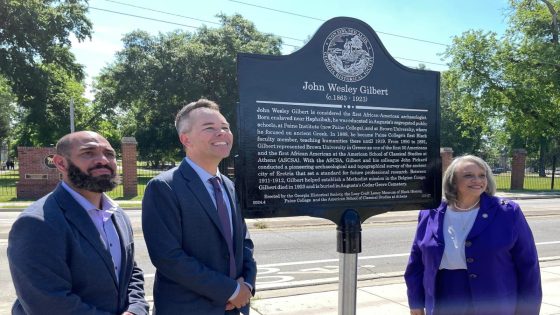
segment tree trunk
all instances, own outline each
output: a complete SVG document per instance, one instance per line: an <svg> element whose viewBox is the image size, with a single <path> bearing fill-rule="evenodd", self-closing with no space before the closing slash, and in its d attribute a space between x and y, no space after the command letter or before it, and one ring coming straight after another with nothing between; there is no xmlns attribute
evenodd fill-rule
<svg viewBox="0 0 560 315"><path fill-rule="evenodd" d="M558 45L559 43L559 30L560 28L558 24L558 13L551 2L547 0L541 0L547 7L550 13L551 13L552 19L551 24L552 22L552 43Z"/></svg>
<svg viewBox="0 0 560 315"><path fill-rule="evenodd" d="M538 165L539 173L539 177L546 177L545 167L546 161L545 157L547 149L547 142L545 138L541 136L540 139L539 161L539 167Z"/></svg>

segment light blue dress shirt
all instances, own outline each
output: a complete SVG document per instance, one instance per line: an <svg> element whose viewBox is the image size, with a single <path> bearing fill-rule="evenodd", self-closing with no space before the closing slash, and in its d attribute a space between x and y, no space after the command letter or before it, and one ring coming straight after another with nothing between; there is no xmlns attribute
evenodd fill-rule
<svg viewBox="0 0 560 315"><path fill-rule="evenodd" d="M74 190L62 180L61 184L63 188L67 190L70 194L85 210L91 219L100 234L101 240L105 247L110 253L112 258L115 274L118 282L121 266L121 248L119 236L111 217L117 208L117 204L106 195L102 193L102 209L100 209Z"/></svg>

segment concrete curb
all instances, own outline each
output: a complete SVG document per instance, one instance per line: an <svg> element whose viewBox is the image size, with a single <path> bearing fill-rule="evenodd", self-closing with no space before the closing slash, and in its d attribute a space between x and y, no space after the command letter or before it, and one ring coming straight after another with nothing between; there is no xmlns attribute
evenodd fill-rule
<svg viewBox="0 0 560 315"><path fill-rule="evenodd" d="M330 221L325 219L306 216L299 217L287 217L275 218L253 219L245 219L250 230L286 229L295 228L314 228L330 226L334 228L337 225ZM414 210L410 211L388 212L368 218L362 225L362 227L373 226L381 224L387 224L416 223L418 218L418 210ZM560 215L560 211L545 209L541 210L529 209L522 209L526 217L536 217L543 216Z"/></svg>
<svg viewBox="0 0 560 315"><path fill-rule="evenodd" d="M301 228L306 227L312 228L328 226L336 226L334 223L326 219L304 216L297 217L283 217L255 219L247 219L247 224L250 230ZM392 224L416 222L417 220L418 210L388 212L368 218L362 225L365 226L379 224ZM552 192L522 193L502 193L498 192L498 196L514 200L549 199L560 198L560 193ZM0 212L20 212L33 202L5 202L0 204ZM141 209L141 201L116 201L126 211ZM560 213L550 210L537 210L523 211L527 217L537 216L556 215Z"/></svg>

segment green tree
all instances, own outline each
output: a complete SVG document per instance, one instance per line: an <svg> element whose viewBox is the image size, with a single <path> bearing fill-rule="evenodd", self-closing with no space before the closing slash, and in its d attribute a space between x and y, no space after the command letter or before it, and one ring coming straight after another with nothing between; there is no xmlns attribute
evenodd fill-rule
<svg viewBox="0 0 560 315"><path fill-rule="evenodd" d="M26 77L34 73L24 73L34 68L36 64L45 63L54 63L64 68L78 77L82 75L82 68L75 63L73 55L69 52L70 42L69 36L72 32L78 40L84 40L91 36L91 22L86 18L87 6L87 0L28 0L24 1L16 0L0 0L0 71L15 84L25 83Z"/></svg>
<svg viewBox="0 0 560 315"><path fill-rule="evenodd" d="M508 73L511 81L516 83L514 92L511 97L514 101L511 107L515 114L526 118L525 122L521 124L510 123L510 127L516 135L516 141L526 139L525 144L538 147L539 157L539 172L541 176L545 176L546 156L559 144L560 132L560 48L559 38L560 26L558 19L558 12L560 8L560 0L510 0L512 11L510 15L510 27L507 33L507 38L516 53L508 58L514 65Z"/></svg>
<svg viewBox="0 0 560 315"><path fill-rule="evenodd" d="M75 58L69 49L71 32L79 41L90 37L91 24L85 15L87 11L87 0L25 0L0 0L0 72L7 80L17 99L18 111L17 119L19 119L17 132L20 145L48 145L53 143L52 137L48 136L52 129L59 130L60 119L50 120L59 117L60 106L64 101L68 107L68 100L59 99L64 95L73 94L83 77L82 67L76 63ZM63 86L70 90L62 91ZM68 82L60 82L61 78Z"/></svg>
<svg viewBox="0 0 560 315"><path fill-rule="evenodd" d="M18 112L18 123L14 131L17 144L24 146L47 146L55 144L57 139L70 132L70 101L73 100L75 108L75 122L76 130L91 129L93 122L91 110L87 105L87 99L83 98L84 89L83 85L79 82L73 79L67 71L53 64L36 65L37 67L44 75L41 81L35 82L35 88L42 91L42 98L34 98L28 101L29 106L21 107Z"/></svg>
<svg viewBox="0 0 560 315"><path fill-rule="evenodd" d="M11 91L11 89L6 79L0 76L0 144L9 136L11 128L14 111L14 104L15 98Z"/></svg>
<svg viewBox="0 0 560 315"><path fill-rule="evenodd" d="M97 81L94 111L107 113L101 116L110 121L111 125L123 131L122 135L134 135L138 142L138 147L141 158L151 161L156 165L161 161L176 160L181 154L174 125L174 116L184 103L204 97L217 101L221 105L224 115L234 124L235 106L238 100L236 74L236 56L238 52L248 52L266 54L280 54L281 40L277 37L258 32L254 25L239 15L228 16L219 14L221 25L218 29L203 27L193 33L178 30L170 33L153 36L144 31L135 31L126 35L123 40L124 49L117 53L116 62L103 70Z"/></svg>
<svg viewBox="0 0 560 315"><path fill-rule="evenodd" d="M461 105L461 99L458 95L457 81L453 77L450 72L443 72L441 78L440 101L441 116L440 123L441 147L449 147L453 149L454 155L458 156L467 153L479 152L483 146L483 136L487 126L486 121L476 120L477 121L470 120L470 115L465 111Z"/></svg>
<svg viewBox="0 0 560 315"><path fill-rule="evenodd" d="M536 142L542 157L545 153L546 143L556 140L560 134L560 72L558 38L557 10L560 6L560 1L510 0L510 24L505 36L499 40L494 32L469 31L456 38L445 54L450 60L449 78L453 83L451 96L452 102L459 107L463 121L478 127L483 120L489 126L489 130L503 130L506 134L510 148L520 147L529 148Z"/></svg>

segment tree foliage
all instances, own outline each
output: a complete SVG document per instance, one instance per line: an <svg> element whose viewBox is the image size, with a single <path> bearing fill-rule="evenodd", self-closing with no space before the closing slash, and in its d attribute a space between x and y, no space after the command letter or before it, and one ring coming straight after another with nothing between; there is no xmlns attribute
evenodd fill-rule
<svg viewBox="0 0 560 315"><path fill-rule="evenodd" d="M542 144L560 137L560 48L558 42L558 33L557 12L560 7L560 0L510 0L509 26L503 38L498 38L496 33L470 30L455 38L445 54L451 61L448 76L449 87L451 91L449 102L457 109L462 121L477 127L481 140L490 137L496 129L504 131L508 135L507 143L510 148L531 148L535 142L543 150Z"/></svg>
<svg viewBox="0 0 560 315"><path fill-rule="evenodd" d="M0 145L8 137L11 126L14 113L14 96L11 92L11 89L6 79L0 76Z"/></svg>
<svg viewBox="0 0 560 315"><path fill-rule="evenodd" d="M456 86L457 83L449 72L443 72L441 79L440 103L441 111L441 147L449 147L453 149L454 155L460 155L465 153L478 152L482 146L482 139L480 136L487 126L486 121L475 120L474 122L465 110L464 112L460 102L455 99L461 99ZM476 117L481 117L478 115L472 115Z"/></svg>
<svg viewBox="0 0 560 315"><path fill-rule="evenodd" d="M81 65L77 64L74 55L69 51L71 33L80 41L90 37L91 24L85 15L87 8L87 0L28 0L24 1L14 0L0 0L0 74L4 76L16 98L18 123L15 131L19 145L50 145L59 137L63 129L68 132L68 123L62 121L62 115L67 113L70 99L65 97L73 95L77 101L81 102L83 72Z"/></svg>
<svg viewBox="0 0 560 315"><path fill-rule="evenodd" d="M38 63L54 63L80 78L82 74L81 68L74 61L73 55L69 52L70 40L69 36L72 32L78 40L83 40L90 36L91 28L91 22L86 18L87 2L80 0L28 0L24 1L14 0L0 0L0 69L5 76L16 84L24 83L26 79L24 70L33 70ZM28 76L32 76L35 72L32 71Z"/></svg>
<svg viewBox="0 0 560 315"><path fill-rule="evenodd" d="M43 75L41 81L35 82L34 87L41 92L40 98L36 97L26 102L26 106L21 106L18 112L18 125L15 127L14 134L17 144L23 146L47 146L54 145L59 138L70 132L70 101L73 100L75 109L75 122L76 130L87 129L92 124L91 111L86 104L88 100L83 97L84 88L82 84L74 79L67 71L53 64L43 64L36 66Z"/></svg>
<svg viewBox="0 0 560 315"><path fill-rule="evenodd" d="M217 28L202 27L194 33L179 30L154 36L144 31L137 30L126 35L123 39L124 49L117 54L115 63L105 68L97 81L96 88L95 112L104 112L103 118L108 120L112 126L122 131L124 135L132 135L136 137L140 156L155 163L167 160L174 160L181 155L174 126L175 115L184 103L204 97L214 100L221 105L222 111L230 123L234 124L235 106L238 100L236 73L236 56L238 52L248 52L266 54L280 54L281 41L278 37L260 33L252 23L237 15L230 16L218 15L222 25Z"/></svg>

